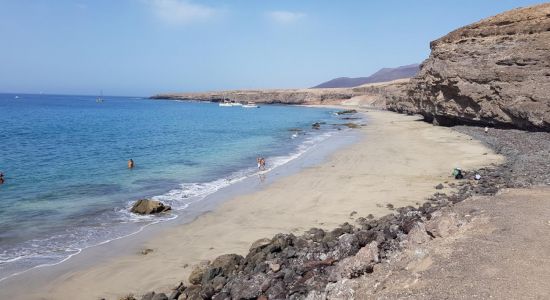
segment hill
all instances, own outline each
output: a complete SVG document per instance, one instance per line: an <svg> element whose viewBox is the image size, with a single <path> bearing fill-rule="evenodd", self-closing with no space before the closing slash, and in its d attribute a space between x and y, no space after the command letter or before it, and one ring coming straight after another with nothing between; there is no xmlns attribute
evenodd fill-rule
<svg viewBox="0 0 550 300"><path fill-rule="evenodd" d="M335 88L354 87L366 84L390 81L398 79L409 78L414 76L418 73L419 69L419 64L412 64L410 65L402 66L395 68L383 68L371 75L367 77L360 77L356 78L342 77L331 80L320 84L312 88Z"/></svg>

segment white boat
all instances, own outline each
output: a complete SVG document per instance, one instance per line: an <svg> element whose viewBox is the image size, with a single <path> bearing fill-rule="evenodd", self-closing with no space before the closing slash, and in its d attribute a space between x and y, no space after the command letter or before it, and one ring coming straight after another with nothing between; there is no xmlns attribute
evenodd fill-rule
<svg viewBox="0 0 550 300"><path fill-rule="evenodd" d="M219 102L219 106L222 107L230 107L234 106L232 101L231 101L227 99L226 98L225 94L223 94L223 98L222 102Z"/></svg>
<svg viewBox="0 0 550 300"><path fill-rule="evenodd" d="M243 106L243 104L239 102L231 102L231 105L234 106Z"/></svg>
<svg viewBox="0 0 550 300"><path fill-rule="evenodd" d="M259 108L259 106L253 102L249 102L246 104L242 105L243 108Z"/></svg>
<svg viewBox="0 0 550 300"><path fill-rule="evenodd" d="M104 101L103 98L103 93L101 90L100 96L96 98L96 103L102 103Z"/></svg>

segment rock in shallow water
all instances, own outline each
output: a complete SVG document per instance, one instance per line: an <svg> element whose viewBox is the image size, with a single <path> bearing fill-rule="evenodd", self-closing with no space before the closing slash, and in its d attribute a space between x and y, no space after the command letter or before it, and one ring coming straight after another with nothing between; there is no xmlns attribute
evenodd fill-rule
<svg viewBox="0 0 550 300"><path fill-rule="evenodd" d="M171 210L171 206L165 206L162 202L154 200L146 199L141 199L136 201L130 210L133 213L145 215L148 214L153 214L165 212Z"/></svg>

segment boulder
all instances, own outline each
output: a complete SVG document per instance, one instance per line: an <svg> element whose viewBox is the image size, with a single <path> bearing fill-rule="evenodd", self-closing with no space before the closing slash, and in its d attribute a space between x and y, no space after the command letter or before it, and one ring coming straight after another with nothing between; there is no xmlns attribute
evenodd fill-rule
<svg viewBox="0 0 550 300"><path fill-rule="evenodd" d="M271 244L271 239L265 238L263 238L256 241L250 246L249 251L251 252L257 249L260 249L270 244Z"/></svg>
<svg viewBox="0 0 550 300"><path fill-rule="evenodd" d="M188 287L183 291L183 292L178 298L178 300L187 300L202 299L201 293L202 289L201 286L197 285L192 285Z"/></svg>
<svg viewBox="0 0 550 300"><path fill-rule="evenodd" d="M219 268L221 274L227 277L231 275L238 270L239 266L243 261L245 259L241 255L233 254L226 254L217 257L210 265L210 268Z"/></svg>
<svg viewBox="0 0 550 300"><path fill-rule="evenodd" d="M337 115L352 114L358 113L357 112L357 110L353 109L349 110L345 110L336 112Z"/></svg>
<svg viewBox="0 0 550 300"><path fill-rule="evenodd" d="M190 274L188 279L191 284L200 284L202 281L203 276L208 268L209 268L209 261L202 261L195 265L194 267Z"/></svg>
<svg viewBox="0 0 550 300"><path fill-rule="evenodd" d="M375 240L369 244L358 251L356 255L344 258L332 269L329 275L329 280L334 282L341 280L345 278L354 278L366 273L372 272L373 265L379 261L379 253L378 244Z"/></svg>
<svg viewBox="0 0 550 300"><path fill-rule="evenodd" d="M160 213L165 212L171 210L171 206L166 206L161 202L156 200L146 199L140 199L135 202L132 207L131 210L132 213L141 214L143 215Z"/></svg>
<svg viewBox="0 0 550 300"><path fill-rule="evenodd" d="M422 244L429 241L431 238L428 234L425 227L424 223L418 222L412 226L412 228L408 233L407 237L407 241L408 241L412 244Z"/></svg>

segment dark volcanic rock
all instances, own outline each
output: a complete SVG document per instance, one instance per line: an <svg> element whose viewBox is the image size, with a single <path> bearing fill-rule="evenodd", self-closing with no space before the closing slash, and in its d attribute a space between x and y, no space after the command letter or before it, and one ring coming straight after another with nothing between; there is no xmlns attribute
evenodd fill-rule
<svg viewBox="0 0 550 300"><path fill-rule="evenodd" d="M138 214L152 214L165 212L171 210L171 206L166 206L162 203L159 201L147 199L140 199L134 203L131 209L131 212Z"/></svg>
<svg viewBox="0 0 550 300"><path fill-rule="evenodd" d="M459 29L431 43L431 55L422 65L420 73L410 81L407 97L392 101L387 105L390 110L422 114L426 120L444 126L457 124L484 125L499 127L512 127L529 130L550 131L550 3L512 10Z"/></svg>
<svg viewBox="0 0 550 300"><path fill-rule="evenodd" d="M346 289L344 282L351 278L366 276L377 270L376 263L392 260L392 254L407 245L416 246L453 233L463 224L462 216L444 211L450 206L473 195L492 195L502 188L550 184L550 133L514 130L492 129L486 133L480 127L457 126L452 129L476 138L507 158L502 165L465 171L465 179L455 183L458 192L449 191L449 195L438 191L418 208L410 206L394 208L393 213L378 219L371 218L357 218L357 225L345 223L330 231L312 228L300 236L289 234L279 234L270 239L262 239L255 242L246 257L233 254L219 256L212 263L204 262L195 268L190 279L192 285L186 287L180 284L170 296L179 294L178 299L287 299L303 299L309 296L314 297L309 299L351 299L340 292ZM481 180L472 180L475 174L481 174ZM146 299L152 299L156 294L150 293Z"/></svg>
<svg viewBox="0 0 550 300"><path fill-rule="evenodd" d="M242 262L244 258L242 256L235 254L226 254L218 257L210 264L210 269L217 269L220 271L216 275L220 274L226 277L231 275L238 270L239 266Z"/></svg>

